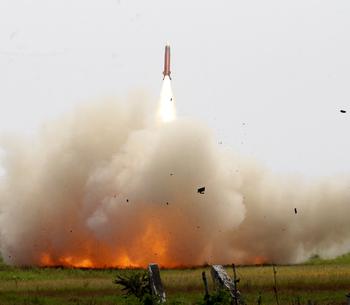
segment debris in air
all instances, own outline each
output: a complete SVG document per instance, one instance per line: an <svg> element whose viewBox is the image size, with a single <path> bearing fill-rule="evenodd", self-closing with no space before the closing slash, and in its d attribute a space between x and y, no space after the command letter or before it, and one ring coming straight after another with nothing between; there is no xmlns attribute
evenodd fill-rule
<svg viewBox="0 0 350 305"><path fill-rule="evenodd" d="M346 113L346 110L340 110L341 113Z"/></svg>
<svg viewBox="0 0 350 305"><path fill-rule="evenodd" d="M126 202L129 202L129 199L126 199Z"/></svg>
<svg viewBox="0 0 350 305"><path fill-rule="evenodd" d="M294 213L297 214L297 208L294 208Z"/></svg>
<svg viewBox="0 0 350 305"><path fill-rule="evenodd" d="M198 188L197 192L201 194L204 194L205 192L205 187L201 187L199 188Z"/></svg>

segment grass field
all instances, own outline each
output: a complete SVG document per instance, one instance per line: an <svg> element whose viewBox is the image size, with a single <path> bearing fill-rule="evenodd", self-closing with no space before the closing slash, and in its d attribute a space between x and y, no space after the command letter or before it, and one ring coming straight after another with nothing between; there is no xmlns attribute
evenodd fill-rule
<svg viewBox="0 0 350 305"><path fill-rule="evenodd" d="M0 304L74 304L79 305L116 304L138 304L137 300L132 297L125 297L118 286L112 282L118 274L124 274L128 272L138 272L134 270L91 270L52 268L19 268L0 264ZM277 282L280 304L307 304L308 300L321 304L346 304L345 294L350 291L350 254L333 260L322 260L315 257L304 265L282 266L277 266ZM162 270L161 275L167 294L169 304L195 304L203 299L203 285L201 277L201 271L206 270L209 277L209 268L196 268L198 269L175 270ZM276 304L273 291L273 272L271 266L242 266L237 268L240 279L239 288L247 304L257 304L258 295L261 294L262 304ZM232 276L232 271L227 267L228 272Z"/></svg>

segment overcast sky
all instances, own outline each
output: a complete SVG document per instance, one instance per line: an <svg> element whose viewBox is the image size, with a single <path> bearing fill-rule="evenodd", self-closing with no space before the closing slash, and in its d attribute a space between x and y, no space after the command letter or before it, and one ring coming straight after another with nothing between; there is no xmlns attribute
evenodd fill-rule
<svg viewBox="0 0 350 305"><path fill-rule="evenodd" d="M237 151L256 157L274 171L301 172L307 175L325 175L341 172L350 173L350 2L346 0L321 1L301 0L288 1L278 0L211 0L146 0L0 0L0 131L33 131L43 122L91 99L113 94L123 96L138 88L145 89L156 100L161 86L164 45L168 40L172 48L172 65L173 87L179 115L198 118L212 127L219 141ZM346 114L340 113L340 109L349 110Z"/></svg>

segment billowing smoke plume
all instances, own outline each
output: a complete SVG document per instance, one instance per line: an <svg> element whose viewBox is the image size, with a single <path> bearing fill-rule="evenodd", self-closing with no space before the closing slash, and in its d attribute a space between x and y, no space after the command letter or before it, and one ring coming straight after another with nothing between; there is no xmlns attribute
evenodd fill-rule
<svg viewBox="0 0 350 305"><path fill-rule="evenodd" d="M5 152L2 162L6 172L0 183L0 240L1 252L6 262L21 265L60 265L93 267L116 266L143 266L150 262L157 262L164 266L195 265L211 262L223 263L240 262L251 263L263 261L292 262L304 259L314 253L337 255L350 249L350 224L348 220L350 198L349 177L337 177L333 180L304 183L298 178L274 176L255 163L221 149L209 128L194 120L177 118L162 124L155 124L156 110L151 108L143 96L137 94L126 101L111 100L82 106L59 120L46 124L36 137L23 139L13 136L2 137L0 145ZM205 187L204 195L197 192L199 187Z"/></svg>

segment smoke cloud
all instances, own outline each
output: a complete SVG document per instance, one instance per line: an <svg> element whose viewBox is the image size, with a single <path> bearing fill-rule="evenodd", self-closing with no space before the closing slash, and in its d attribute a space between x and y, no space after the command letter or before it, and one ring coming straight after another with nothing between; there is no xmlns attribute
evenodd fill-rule
<svg viewBox="0 0 350 305"><path fill-rule="evenodd" d="M95 102L83 106L55 121L47 123L34 137L26 138L12 135L2 136L0 145L4 151L2 163L6 173L0 180L0 240L1 254L7 263L18 265L61 265L83 267L110 267L143 266L153 261L168 267L208 263L249 263L266 262L287 263L300 261L316 253L328 256L334 256L350 250L350 224L348 220L350 196L350 178L343 176L324 181L303 182L300 177L276 176L260 165L221 147L208 127L193 119L180 118L161 124L154 124L157 112L142 94L136 94L125 100L111 100ZM197 193L197 188L206 187L204 194Z"/></svg>

